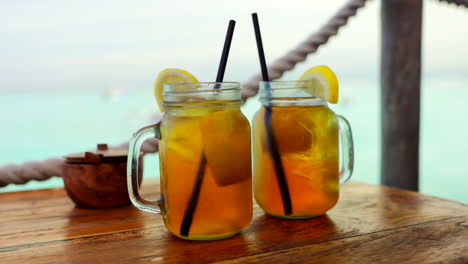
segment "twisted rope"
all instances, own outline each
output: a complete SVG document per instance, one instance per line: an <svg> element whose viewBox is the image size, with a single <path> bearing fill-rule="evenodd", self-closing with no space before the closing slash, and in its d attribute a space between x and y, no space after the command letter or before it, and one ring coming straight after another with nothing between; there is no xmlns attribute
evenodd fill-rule
<svg viewBox="0 0 468 264"><path fill-rule="evenodd" d="M463 6L467 8L468 8L468 0L438 0L441 2L446 2L450 4L455 4L457 6Z"/></svg>
<svg viewBox="0 0 468 264"><path fill-rule="evenodd" d="M62 174L61 169L65 159L59 158L52 158L42 161L36 161L28 162L18 165L10 164L0 168L0 187L3 187L9 184L24 184L32 180L43 181L56 176L60 178ZM158 143L156 139L148 139L143 145L141 150L145 153L154 153L158 151ZM128 149L128 142L112 148L115 149Z"/></svg>
<svg viewBox="0 0 468 264"><path fill-rule="evenodd" d="M294 68L296 64L305 60L307 56L317 51L320 46L328 42L329 38L337 34L338 30L343 26L346 25L348 19L356 14L357 10L365 5L366 0L350 0L324 25L320 29L318 32L311 35L305 40L297 46L275 61L268 67L269 78L272 80L280 78L285 72ZM244 100L257 94L259 81L262 80L261 74L257 74L250 79L245 83L243 85L241 93Z"/></svg>
<svg viewBox="0 0 468 264"><path fill-rule="evenodd" d="M6 186L11 183L14 184L24 184L31 180L35 180L40 181L48 179L53 176L61 175L60 169L62 164L63 160L58 158L53 158L40 162L32 161L34 162L27 162L23 164L19 165L9 165L5 166L0 169L0 187Z"/></svg>

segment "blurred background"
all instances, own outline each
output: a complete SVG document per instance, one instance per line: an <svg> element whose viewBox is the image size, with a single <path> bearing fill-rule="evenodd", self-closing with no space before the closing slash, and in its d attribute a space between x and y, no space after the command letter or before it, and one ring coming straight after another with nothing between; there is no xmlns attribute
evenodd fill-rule
<svg viewBox="0 0 468 264"><path fill-rule="evenodd" d="M133 131L152 122L158 113L152 93L154 79L161 69L172 67L186 69L203 81L214 81L229 18L235 19L237 24L224 80L244 82L259 71L259 66L250 14L257 11L261 23L267 63L283 55L312 33L316 32L346 1L256 1L167 1L81 1L75 2L18 0L0 2L0 166L15 164L94 149L96 143L119 144L129 139ZM424 2L423 27L423 52L421 128L420 189L423 193L468 203L468 170L464 168L468 161L468 141L464 139L468 129L466 100L468 93L468 37L465 27L468 23L468 9L428 0ZM320 64L328 65L336 72L340 82L340 104L331 106L333 110L349 119L353 128L355 143L355 167L354 180L378 185L380 178L380 1L369 1L365 7L340 30L339 34L293 70L284 75L282 79L297 79L307 68ZM0 188L0 192L8 191L63 186L60 177L50 180ZM249 119L259 106L257 99L251 98L242 109ZM147 177L155 177L155 173L147 170ZM156 163L156 156L151 154L148 158Z"/></svg>

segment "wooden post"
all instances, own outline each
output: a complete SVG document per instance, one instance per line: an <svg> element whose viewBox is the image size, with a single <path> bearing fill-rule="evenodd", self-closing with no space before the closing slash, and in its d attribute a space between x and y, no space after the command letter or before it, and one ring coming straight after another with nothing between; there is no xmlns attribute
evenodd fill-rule
<svg viewBox="0 0 468 264"><path fill-rule="evenodd" d="M421 54L422 4L422 0L382 0L381 11L381 85L382 149L381 180L382 184L412 190L418 190L419 165L419 134L420 112L420 88Z"/></svg>

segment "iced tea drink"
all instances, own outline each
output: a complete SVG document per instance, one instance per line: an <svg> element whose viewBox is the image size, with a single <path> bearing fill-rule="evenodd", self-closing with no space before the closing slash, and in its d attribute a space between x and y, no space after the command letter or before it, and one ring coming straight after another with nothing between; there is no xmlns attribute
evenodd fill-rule
<svg viewBox="0 0 468 264"><path fill-rule="evenodd" d="M327 105L325 101L301 89L308 84L299 82L269 82L270 90L265 92L264 82L261 92L262 107L255 115L253 120L254 164L254 192L256 200L265 212L271 215L288 218L308 218L324 214L336 204L339 196L340 174L340 157L339 145L340 125L344 132L349 131L349 137L344 133L345 146L349 147L350 131L344 118L337 116ZM350 176L349 166L351 153L347 149L342 154L348 156L341 160L343 164L341 172L341 176L346 178ZM278 169L282 169L286 185L278 180ZM290 212L285 209L285 203L289 199ZM279 159L274 158L275 153L272 147L276 149ZM272 134L275 142L268 142Z"/></svg>
<svg viewBox="0 0 468 264"><path fill-rule="evenodd" d="M196 84L174 84L168 86L164 103L165 112L161 121L153 130L155 135L159 138L161 193L160 205L166 228L173 234L184 239L201 240L219 239L233 235L239 232L251 222L252 213L251 139L249 122L240 111L240 91L238 83L222 83L215 87L214 83L198 83Z"/></svg>

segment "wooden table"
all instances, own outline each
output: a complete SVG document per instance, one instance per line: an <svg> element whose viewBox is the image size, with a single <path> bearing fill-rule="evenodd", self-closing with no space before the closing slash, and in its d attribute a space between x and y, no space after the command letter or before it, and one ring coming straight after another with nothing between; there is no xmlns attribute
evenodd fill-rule
<svg viewBox="0 0 468 264"><path fill-rule="evenodd" d="M385 187L352 182L345 185L338 205L325 216L307 220L284 220L266 216L256 204L251 225L240 234L224 240L207 242L195 242L178 239L167 232L160 216L140 211L131 206L114 209L96 210L76 208L62 189L54 189L0 194L0 263L184 263L222 262L227 263L302 263L310 262L329 263L429 263L441 261L445 263L468 263L468 206L458 203L416 193ZM160 189L154 182L144 189Z"/></svg>

